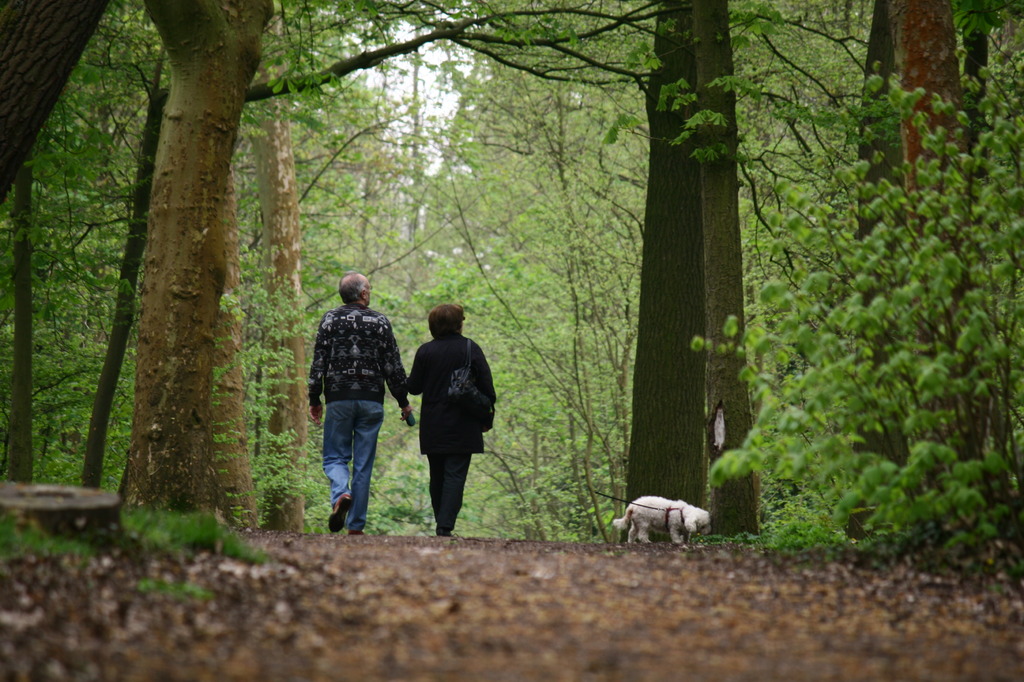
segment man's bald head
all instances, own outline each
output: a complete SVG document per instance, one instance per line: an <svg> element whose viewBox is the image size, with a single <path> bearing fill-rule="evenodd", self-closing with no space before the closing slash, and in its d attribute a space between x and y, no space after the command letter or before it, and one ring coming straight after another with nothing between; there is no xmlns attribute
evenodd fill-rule
<svg viewBox="0 0 1024 682"><path fill-rule="evenodd" d="M365 298L367 302L369 298L370 286L368 280L365 276L357 272L348 272L340 279L338 290L343 302L347 304L352 303L361 302Z"/></svg>

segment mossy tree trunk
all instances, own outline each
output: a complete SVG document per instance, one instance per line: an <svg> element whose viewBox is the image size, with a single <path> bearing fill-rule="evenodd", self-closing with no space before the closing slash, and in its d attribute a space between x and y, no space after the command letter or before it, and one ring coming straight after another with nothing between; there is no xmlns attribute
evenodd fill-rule
<svg viewBox="0 0 1024 682"><path fill-rule="evenodd" d="M141 304L132 441L123 489L126 503L186 510L222 510L231 507L218 478L213 448L212 375L219 301L226 277L226 230L235 229L233 222L224 220L232 153L246 90L260 60L262 31L273 9L270 0L148 0L146 6L160 33L170 64L170 85L155 166Z"/></svg>
<svg viewBox="0 0 1024 682"><path fill-rule="evenodd" d="M262 455L281 463L275 469L280 472L267 494L264 527L279 530L301 531L304 523L304 497L295 492L303 471L304 455L308 433L306 388L303 379L305 367L305 340L299 332L301 289L300 268L301 242L300 215L290 125L284 117L272 116L261 121L261 135L254 139L263 227L268 296L274 304L267 341L286 359L285 366L270 377L273 409L268 421L269 440Z"/></svg>
<svg viewBox="0 0 1024 682"><path fill-rule="evenodd" d="M243 344L242 320L236 298L241 282L241 267L238 241L236 196L233 182L229 176L227 199L224 206L225 238L224 242L225 278L217 322L215 326L216 336L213 364L216 378L214 388L214 437L213 454L219 485L225 496L223 508L216 511L234 526L254 528L258 525L256 500L249 454L244 405L245 391L244 377L240 356Z"/></svg>
<svg viewBox="0 0 1024 682"><path fill-rule="evenodd" d="M691 14L686 5L666 2L673 10L659 17L654 47L662 65L649 81L646 95L651 141L645 221L637 345L633 390L633 418L627 474L627 489L630 500L643 495L657 495L703 505L708 470L703 447L705 356L690 349L693 337L705 334L704 262L698 163L690 157L694 148L690 141L676 142L684 131L684 122L695 110L681 98L696 81L696 65L689 35Z"/></svg>
<svg viewBox="0 0 1024 682"><path fill-rule="evenodd" d="M738 143L735 93L723 80L734 75L727 0L695 0L693 7L694 34L696 39L698 103L702 111L715 113L719 123L702 125L698 138L702 150L701 183L707 305L707 371L708 457L711 462L726 451L742 445L752 425L751 409L747 386L741 374L746 367L742 346L745 324L742 245L739 222L737 164L736 153ZM713 532L717 534L758 533L759 482L755 473L729 481L713 491L710 508Z"/></svg>
<svg viewBox="0 0 1024 682"><path fill-rule="evenodd" d="M32 406L33 365L32 361L33 345L32 225L32 190L33 174L29 165L23 165L16 176L12 221L16 232L13 242L14 271L13 278L14 302L14 327L10 425L8 447L7 478L11 481L26 483L31 482L33 477L33 429Z"/></svg>

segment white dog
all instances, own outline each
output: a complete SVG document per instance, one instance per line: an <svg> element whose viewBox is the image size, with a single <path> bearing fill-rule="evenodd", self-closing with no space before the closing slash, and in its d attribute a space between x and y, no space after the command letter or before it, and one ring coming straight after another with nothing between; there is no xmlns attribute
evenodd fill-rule
<svg viewBox="0 0 1024 682"><path fill-rule="evenodd" d="M628 505L624 517L612 520L613 526L621 531L629 527L628 542L649 542L648 533L652 531L669 533L674 544L689 542L692 533L707 534L710 530L710 517L709 512L680 500L671 500L656 496L645 496L636 499Z"/></svg>

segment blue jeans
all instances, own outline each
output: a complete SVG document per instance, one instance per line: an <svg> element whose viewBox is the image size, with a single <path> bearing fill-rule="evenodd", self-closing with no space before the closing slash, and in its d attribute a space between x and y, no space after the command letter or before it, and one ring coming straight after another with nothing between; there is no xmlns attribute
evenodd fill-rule
<svg viewBox="0 0 1024 682"><path fill-rule="evenodd" d="M378 434L384 419L384 406L374 401L360 400L344 400L327 403L325 410L323 441L323 469L330 482L331 509L342 494L349 493L352 497L352 504L347 516L347 526L349 530L361 530L365 527L372 471L375 458ZM352 467L351 476L349 469L350 463Z"/></svg>

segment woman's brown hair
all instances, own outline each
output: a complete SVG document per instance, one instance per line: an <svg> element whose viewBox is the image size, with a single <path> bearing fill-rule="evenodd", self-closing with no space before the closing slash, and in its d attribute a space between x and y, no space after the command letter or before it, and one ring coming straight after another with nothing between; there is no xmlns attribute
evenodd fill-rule
<svg viewBox="0 0 1024 682"><path fill-rule="evenodd" d="M457 304L442 304L433 308L428 315L428 324L433 339L461 332L464 319L464 310L462 306Z"/></svg>

